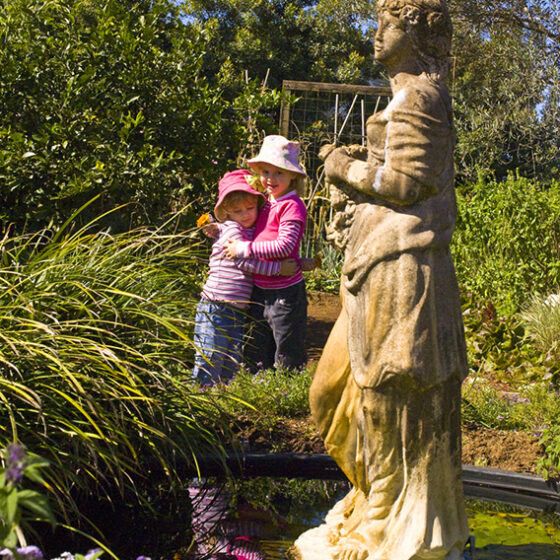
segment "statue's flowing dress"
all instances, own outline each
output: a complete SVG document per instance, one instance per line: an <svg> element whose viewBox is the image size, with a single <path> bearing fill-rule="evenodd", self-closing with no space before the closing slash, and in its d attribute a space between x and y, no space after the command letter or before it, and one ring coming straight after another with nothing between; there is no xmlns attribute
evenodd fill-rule
<svg viewBox="0 0 560 560"><path fill-rule="evenodd" d="M466 352L458 289L449 247L456 216L453 161L454 138L450 102L446 87L420 75L417 81L397 93L387 108L368 119L368 162L376 168L390 167L392 171L409 177L422 186L420 197L414 204L397 206L375 199L357 205L346 248L341 285L342 310L327 343L315 375L310 394L312 413L327 448L354 486L353 490L335 506L326 519L329 546L333 552L358 542L367 547L369 560L403 560L411 558L458 558L468 535L461 480L460 411L460 385L467 373Z"/></svg>

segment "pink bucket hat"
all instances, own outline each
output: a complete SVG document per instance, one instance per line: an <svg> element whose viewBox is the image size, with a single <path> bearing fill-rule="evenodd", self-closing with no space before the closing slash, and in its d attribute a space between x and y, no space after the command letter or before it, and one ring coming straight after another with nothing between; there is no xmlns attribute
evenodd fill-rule
<svg viewBox="0 0 560 560"><path fill-rule="evenodd" d="M225 174L220 181L218 186L219 194L218 200L215 206L214 211L215 216L220 223L227 219L227 211L221 207L227 195L235 191L241 191L259 197L259 207L265 204L266 198L264 194L257 191L248 184L248 179L252 174L248 171L240 169Z"/></svg>
<svg viewBox="0 0 560 560"><path fill-rule="evenodd" d="M294 172L301 175L306 176L306 172L299 166L299 142L291 141L280 135L269 135L264 138L259 154L254 158L248 160L247 162L251 169L258 171L258 163L267 163L282 169Z"/></svg>

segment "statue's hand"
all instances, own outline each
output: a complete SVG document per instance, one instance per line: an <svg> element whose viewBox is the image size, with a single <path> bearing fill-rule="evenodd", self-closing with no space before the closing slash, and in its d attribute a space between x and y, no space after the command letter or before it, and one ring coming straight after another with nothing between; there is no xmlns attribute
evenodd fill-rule
<svg viewBox="0 0 560 560"><path fill-rule="evenodd" d="M324 144L320 149L318 155L321 160L325 161L332 152L336 149L336 145L334 144Z"/></svg>

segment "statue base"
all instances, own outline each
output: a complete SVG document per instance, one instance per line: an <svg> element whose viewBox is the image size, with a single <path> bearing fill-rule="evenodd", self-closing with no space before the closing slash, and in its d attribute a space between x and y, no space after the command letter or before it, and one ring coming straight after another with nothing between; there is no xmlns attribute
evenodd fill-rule
<svg viewBox="0 0 560 560"><path fill-rule="evenodd" d="M329 546L328 541L329 530L326 524L323 524L318 527L307 531L298 537L293 546L289 549L288 553L290 560L336 560L338 557L338 551L333 547Z"/></svg>
<svg viewBox="0 0 560 560"><path fill-rule="evenodd" d="M321 525L307 531L298 537L294 544L288 551L288 559L293 560L338 560L349 557L348 543L345 543L343 538L339 543L333 545L329 544L332 539L332 529L326 522ZM398 560L460 560L464 558L463 551L456 548L450 551L440 548L435 549L419 551L406 558L402 558ZM375 550L364 550L354 549L355 556L350 556L358 560L395 560L392 555L387 556L387 549L382 546Z"/></svg>

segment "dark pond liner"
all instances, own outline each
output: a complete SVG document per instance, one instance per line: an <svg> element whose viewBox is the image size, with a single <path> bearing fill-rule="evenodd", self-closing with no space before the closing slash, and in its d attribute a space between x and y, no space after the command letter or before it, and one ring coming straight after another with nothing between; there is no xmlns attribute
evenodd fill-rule
<svg viewBox="0 0 560 560"><path fill-rule="evenodd" d="M545 480L529 475L504 470L463 465L463 481L466 496L504 503L554 513L560 513L560 487L558 479ZM212 458L199 458L200 473L205 477L226 475L226 469L233 476L258 477L277 477L334 480L347 480L331 456L324 454L270 453L248 453L243 455L228 455L224 463ZM195 470L189 470L186 474L196 476Z"/></svg>

